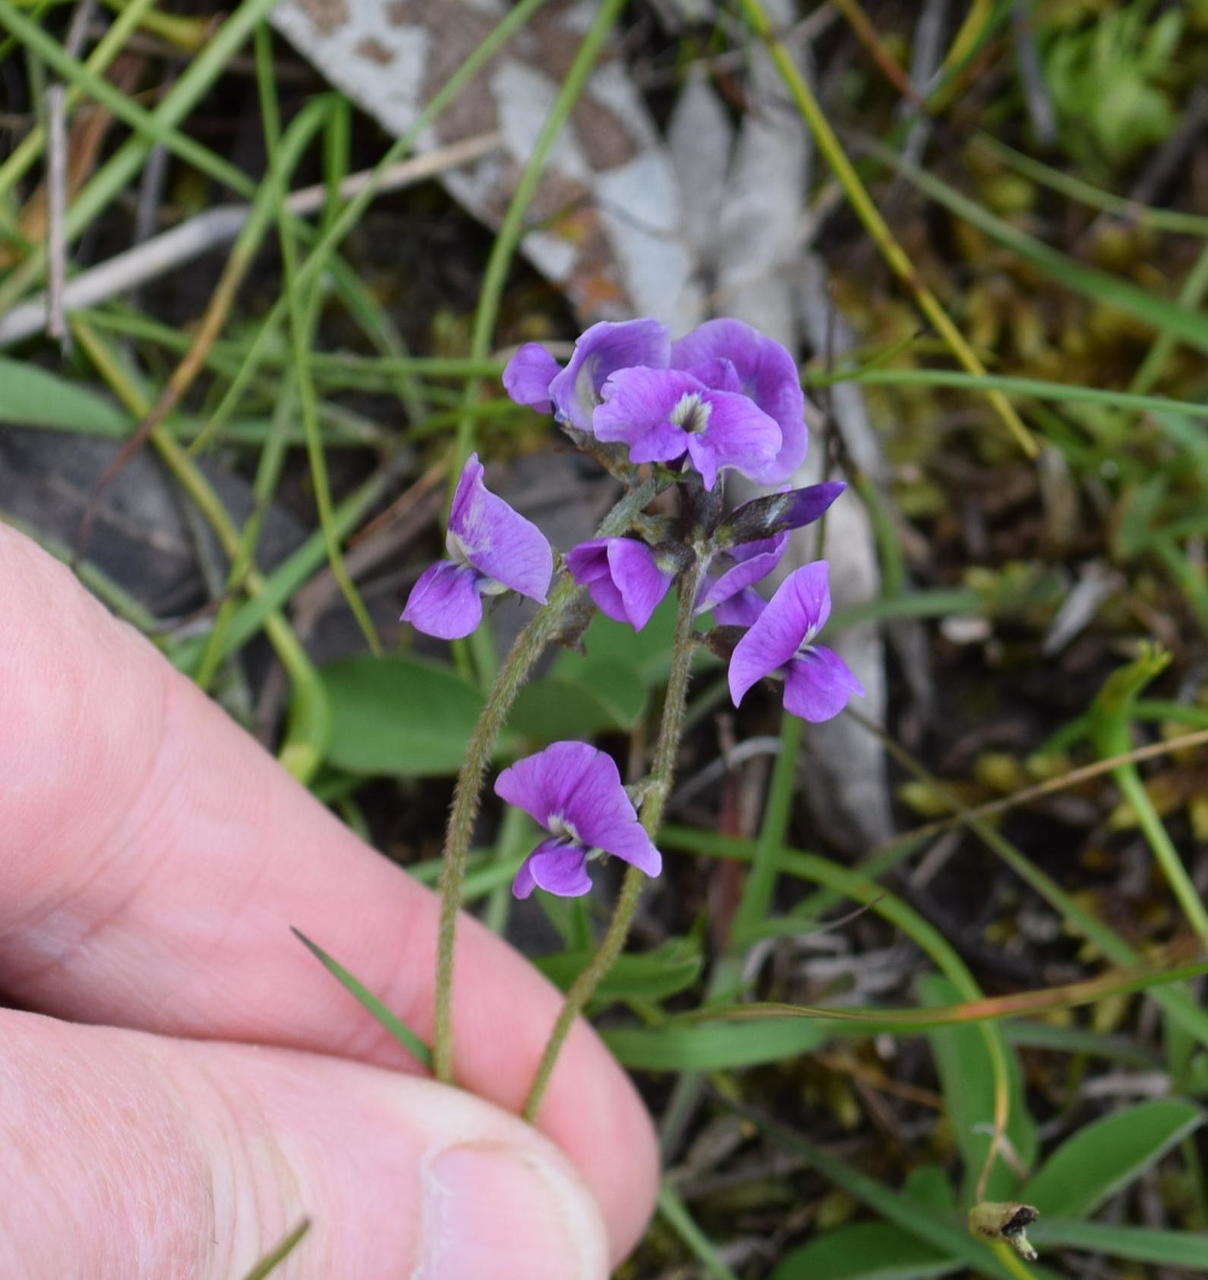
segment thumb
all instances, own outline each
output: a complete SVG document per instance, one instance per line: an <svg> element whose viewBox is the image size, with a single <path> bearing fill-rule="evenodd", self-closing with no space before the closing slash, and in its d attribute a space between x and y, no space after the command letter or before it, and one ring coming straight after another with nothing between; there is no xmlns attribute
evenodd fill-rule
<svg viewBox="0 0 1208 1280"><path fill-rule="evenodd" d="M602 1280L608 1273L607 1245L599 1210L568 1160L537 1131L488 1103L450 1087L360 1064L287 1050L167 1039L130 1031L74 1025L5 1010L0 1018L0 1274L44 1279L83 1274L97 1280L159 1280L160 1276L216 1280L242 1276L304 1217L311 1229L272 1276L305 1280Z"/></svg>

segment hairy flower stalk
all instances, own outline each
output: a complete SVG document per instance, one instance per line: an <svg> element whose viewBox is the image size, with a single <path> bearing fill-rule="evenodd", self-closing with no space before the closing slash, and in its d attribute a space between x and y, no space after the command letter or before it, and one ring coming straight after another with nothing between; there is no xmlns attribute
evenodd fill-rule
<svg viewBox="0 0 1208 1280"><path fill-rule="evenodd" d="M664 805L672 785L676 758L682 734L694 644L692 633L695 606L706 562L700 554L679 581L678 607L666 696L650 773L640 815L642 825L653 839L661 823ZM542 1054L522 1114L527 1121L535 1122L561 1048L572 1026L616 960L625 943L640 894L644 873L632 864L626 868L614 911L597 951L572 984Z"/></svg>
<svg viewBox="0 0 1208 1280"><path fill-rule="evenodd" d="M557 636L569 610L581 593L581 588L564 572L550 593L547 605L521 631L498 673L471 736L456 783L444 845L439 890L441 899L437 943L433 1043L433 1066L437 1078L448 1083L453 1079L452 1042L452 993L455 934L472 831L481 796L483 781L497 739L515 699L541 654ZM622 534L657 492L655 482L642 483L623 496L601 522L599 536L608 537Z"/></svg>

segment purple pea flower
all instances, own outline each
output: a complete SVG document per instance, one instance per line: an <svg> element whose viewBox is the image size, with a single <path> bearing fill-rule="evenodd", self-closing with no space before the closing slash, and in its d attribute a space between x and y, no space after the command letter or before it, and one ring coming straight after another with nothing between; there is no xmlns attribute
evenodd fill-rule
<svg viewBox="0 0 1208 1280"><path fill-rule="evenodd" d="M694 374L674 369L622 368L613 373L603 387L603 403L594 411L593 432L600 441L627 444L631 462L671 462L687 454L708 490L713 489L719 470L731 467L755 479L766 472L782 446L782 432L776 421L738 390L737 377L730 379L733 389L713 389ZM714 382L726 381L724 369Z"/></svg>
<svg viewBox="0 0 1208 1280"><path fill-rule="evenodd" d="M705 581L697 598L695 609L697 615L713 609L720 625L730 625L717 616L717 609L724 611L726 603L745 592L775 569L783 555L789 539L787 531L772 537L733 546L717 553L713 560L731 560L731 566Z"/></svg>
<svg viewBox="0 0 1208 1280"><path fill-rule="evenodd" d="M760 678L779 671L785 679L784 706L790 713L812 723L834 718L854 695L864 695L862 685L836 652L812 642L829 617L830 603L827 562L820 559L789 574L734 649L729 665L729 687L734 704L738 707L746 693Z"/></svg>
<svg viewBox="0 0 1208 1280"><path fill-rule="evenodd" d="M662 567L649 547L637 540L625 538L595 539L580 544L566 554L566 564L574 580L587 588L592 600L604 614L639 631L644 627L672 584L675 572Z"/></svg>
<svg viewBox="0 0 1208 1280"><path fill-rule="evenodd" d="M671 346L671 367L689 372L710 388L741 392L778 424L782 436L771 458L751 478L765 484L781 484L801 465L807 453L808 435L804 419L804 398L796 365L786 348L742 322L728 317L707 321Z"/></svg>
<svg viewBox="0 0 1208 1280"><path fill-rule="evenodd" d="M469 456L458 481L450 511L446 545L450 559L437 562L418 577L401 617L419 630L442 639L457 639L471 634L482 620L482 595L492 595L510 589L544 604L553 570L552 552L541 530L484 486L483 469L476 453Z"/></svg>
<svg viewBox="0 0 1208 1280"><path fill-rule="evenodd" d="M841 482L825 482L820 484L755 499L737 508L726 521L726 533L744 540L717 551L710 569L729 561L731 566L707 578L697 599L696 610L699 614L711 609L719 626L750 626L761 613L766 602L751 588L777 567L787 546L789 531L806 526L819 518L846 488ZM752 533L766 531L767 536L751 538Z"/></svg>
<svg viewBox="0 0 1208 1280"><path fill-rule="evenodd" d="M560 741L506 768L495 782L495 791L502 799L526 811L551 837L539 844L522 864L512 886L516 898L527 898L536 886L562 897L586 895L592 884L586 864L596 851L615 855L653 877L661 873L662 857L639 822L612 757L583 742Z"/></svg>
<svg viewBox="0 0 1208 1280"><path fill-rule="evenodd" d="M617 370L643 366L666 368L671 346L666 326L652 319L637 319L623 323L600 322L588 328L577 340L570 360L564 369L539 343L526 343L513 354L503 373L504 388L513 400L542 412L553 410L559 421L584 433L592 432L592 413L600 401L605 382Z"/></svg>

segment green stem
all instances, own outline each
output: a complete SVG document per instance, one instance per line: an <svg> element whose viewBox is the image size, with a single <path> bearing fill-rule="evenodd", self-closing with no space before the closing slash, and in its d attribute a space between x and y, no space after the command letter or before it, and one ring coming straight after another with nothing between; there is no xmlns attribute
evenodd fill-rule
<svg viewBox="0 0 1208 1280"><path fill-rule="evenodd" d="M681 578L671 663L662 718L652 764L649 789L642 803L641 822L653 837L661 825L663 809L673 781L676 757L682 734L694 647L692 636L694 607L704 565L702 558ZM535 1121L563 1043L574 1023L623 948L642 888L644 873L632 865L626 869L612 917L595 954L570 987L540 1059L523 1111L524 1119Z"/></svg>
<svg viewBox="0 0 1208 1280"><path fill-rule="evenodd" d="M437 944L433 1041L434 1070L438 1079L448 1082L453 1079L452 1008L453 967L456 920L459 911L473 825L476 816L484 778L497 739L513 703L538 658L558 632L571 605L579 598L580 588L565 572L551 591L547 606L522 630L497 675L467 747L466 754L456 783L444 846L440 887L441 903ZM603 520L596 536L606 537L620 535L655 494L655 482L645 482L627 493Z"/></svg>

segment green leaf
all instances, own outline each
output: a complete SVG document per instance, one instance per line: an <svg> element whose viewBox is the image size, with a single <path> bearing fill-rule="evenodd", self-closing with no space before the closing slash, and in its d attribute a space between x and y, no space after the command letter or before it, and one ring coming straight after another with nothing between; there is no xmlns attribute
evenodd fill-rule
<svg viewBox="0 0 1208 1280"><path fill-rule="evenodd" d="M645 627L640 632L598 613L582 636L582 653L567 650L560 654L553 667L554 675L579 681L590 681L601 668L612 681L636 678L639 688L655 687L665 678L669 664L674 630L675 604L670 594L659 606Z"/></svg>
<svg viewBox="0 0 1208 1280"><path fill-rule="evenodd" d="M627 730L631 725L619 719L614 709L605 702L593 687L575 680L547 676L530 683L521 690L508 717L509 730L534 744L541 745L565 738L589 738L604 730Z"/></svg>
<svg viewBox="0 0 1208 1280"><path fill-rule="evenodd" d="M597 1002L632 998L657 1001L667 998L691 986L699 977L703 960L698 948L687 938L674 938L653 950L640 954L621 954L599 986L593 999ZM567 951L537 959L535 963L542 973L562 989L566 990L595 954L593 950Z"/></svg>
<svg viewBox="0 0 1208 1280"><path fill-rule="evenodd" d="M336 766L357 774L387 774L414 777L446 776L455 773L463 760L467 743L482 706L480 691L444 665L398 656L383 657L359 656L332 663L320 672L328 697L331 715L327 760Z"/></svg>
<svg viewBox="0 0 1208 1280"><path fill-rule="evenodd" d="M1178 1099L1157 1099L1111 1114L1080 1129L1058 1147L1026 1187L1026 1197L1044 1216L1083 1217L1092 1212L1097 1206L1131 1182L1204 1121L1204 1113L1192 1103Z"/></svg>
<svg viewBox="0 0 1208 1280"><path fill-rule="evenodd" d="M916 1167L908 1174L901 1191L902 1195L935 1212L956 1214L958 1208L955 1192L944 1169L940 1165L930 1164Z"/></svg>
<svg viewBox="0 0 1208 1280"><path fill-rule="evenodd" d="M624 1066L635 1070L668 1071L715 1070L749 1066L792 1058L819 1047L835 1034L835 1024L797 1019L771 1020L754 1024L714 1023L699 1025L672 1024L653 1028L622 1028L604 1032L604 1037L611 1050Z"/></svg>
<svg viewBox="0 0 1208 1280"><path fill-rule="evenodd" d="M993 1060L982 1029L975 1025L951 1025L928 1032L954 1137L964 1165L966 1190L970 1196L991 1144L995 1110ZM1019 1160L1029 1168L1036 1155L1037 1139L1035 1126L1024 1105L1018 1062L1014 1053L1004 1045L1010 1104L1006 1136ZM993 1166L983 1199L999 1200L1012 1198L1020 1181L1000 1157ZM938 974L921 977L917 985L924 1003L942 1005L960 997L959 988Z"/></svg>
<svg viewBox="0 0 1208 1280"><path fill-rule="evenodd" d="M356 978L320 947L295 927L291 926L291 931L323 965L376 1020L395 1039L425 1067L431 1067L431 1053L427 1045Z"/></svg>
<svg viewBox="0 0 1208 1280"><path fill-rule="evenodd" d="M1208 1233L1171 1231L1068 1220L1043 1218L1028 1229L1034 1243L1069 1247L1162 1266L1186 1267L1199 1274L1208 1273Z"/></svg>
<svg viewBox="0 0 1208 1280"><path fill-rule="evenodd" d="M962 1267L963 1261L939 1251L896 1226L879 1222L849 1224L827 1233L788 1253L771 1274L771 1280L923 1280L948 1274Z"/></svg>
<svg viewBox="0 0 1208 1280"><path fill-rule="evenodd" d="M128 436L133 426L128 415L96 393L29 363L0 356L0 420L14 425L55 428L120 439Z"/></svg>

